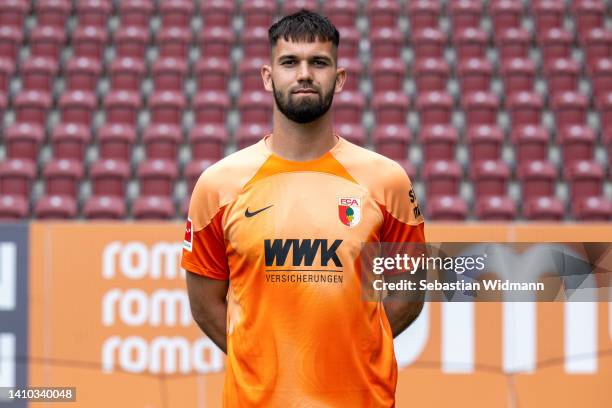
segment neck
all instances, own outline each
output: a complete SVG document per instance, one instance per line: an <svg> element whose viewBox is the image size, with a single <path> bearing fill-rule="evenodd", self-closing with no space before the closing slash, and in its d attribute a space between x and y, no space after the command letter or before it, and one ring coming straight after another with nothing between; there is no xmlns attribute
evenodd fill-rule
<svg viewBox="0 0 612 408"><path fill-rule="evenodd" d="M305 161L317 159L322 156L334 147L337 142L337 139L333 131L333 126L331 118L331 110L315 121L305 124L300 124L292 121L287 118L274 106L273 123L273 130L272 135L269 139L269 147L272 152L281 157L293 161Z"/></svg>

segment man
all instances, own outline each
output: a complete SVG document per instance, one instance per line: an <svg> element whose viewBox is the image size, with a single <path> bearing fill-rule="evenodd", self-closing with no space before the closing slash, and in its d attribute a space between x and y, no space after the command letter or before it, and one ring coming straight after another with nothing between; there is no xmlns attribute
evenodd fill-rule
<svg viewBox="0 0 612 408"><path fill-rule="evenodd" d="M334 93L341 91L346 78L345 69L337 67L338 31L325 17L303 10L279 21L270 28L271 62L261 69L264 87L274 94L273 131L260 141L217 162L200 176L192 195L182 260L193 316L202 330L227 354L224 406L234 407L393 407L397 373L392 340L418 316L423 302L379 302L362 300L358 256L363 242L424 242L423 222L406 173L394 161L352 144L333 132L331 108Z"/></svg>

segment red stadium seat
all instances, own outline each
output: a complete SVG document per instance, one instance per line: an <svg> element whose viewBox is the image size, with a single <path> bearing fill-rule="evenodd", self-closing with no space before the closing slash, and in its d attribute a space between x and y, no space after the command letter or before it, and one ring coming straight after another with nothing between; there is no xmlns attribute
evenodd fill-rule
<svg viewBox="0 0 612 408"><path fill-rule="evenodd" d="M38 124L32 123L16 123L6 129L3 143L6 147L6 154L8 158L23 159L36 162L39 150L44 140L44 128Z"/></svg>
<svg viewBox="0 0 612 408"><path fill-rule="evenodd" d="M565 167L565 177L569 182L571 194L570 195L572 202L577 202L578 200L593 196L602 196L603 190L604 170L596 161L575 161Z"/></svg>
<svg viewBox="0 0 612 408"><path fill-rule="evenodd" d="M596 137L594 131L589 127L585 125L572 125L558 130L558 142L562 145L564 165L580 160L591 160L594 156L594 150Z"/></svg>
<svg viewBox="0 0 612 408"><path fill-rule="evenodd" d="M110 77L111 87L113 90L140 91L140 83L145 71L145 68L143 62L135 58L123 57L125 58L114 59L110 65Z"/></svg>
<svg viewBox="0 0 612 408"><path fill-rule="evenodd" d="M606 5L603 1L593 0L578 0L572 2L572 10L576 27L578 38L583 38L592 28L600 28L604 26L604 16Z"/></svg>
<svg viewBox="0 0 612 408"><path fill-rule="evenodd" d="M406 3L406 6L411 29L413 33L420 31L427 28L431 28L435 29L439 28L439 21L442 6L440 2L432 0L417 0Z"/></svg>
<svg viewBox="0 0 612 408"><path fill-rule="evenodd" d="M176 27L183 28L189 26L191 18L194 14L194 6L193 1L185 0L164 0L159 3L159 11L162 21L162 26L166 28L171 27Z"/></svg>
<svg viewBox="0 0 612 408"><path fill-rule="evenodd" d="M18 196L26 198L30 196L30 190L36 175L36 162L30 160L18 159L8 159L0 162L0 195L5 196L7 195Z"/></svg>
<svg viewBox="0 0 612 408"><path fill-rule="evenodd" d="M427 58L431 58L444 59L444 50L446 42L446 36L441 30L432 28L426 28L419 31L413 32L412 39L412 47L416 61Z"/></svg>
<svg viewBox="0 0 612 408"><path fill-rule="evenodd" d="M73 33L72 40L74 55L78 57L87 57L100 60L102 59L105 46L107 39L107 32L106 28L101 28L93 26L78 26Z"/></svg>
<svg viewBox="0 0 612 408"><path fill-rule="evenodd" d="M456 129L450 125L433 125L422 127L419 135L419 139L423 147L423 154L426 161L442 160L451 161L455 159L455 152L458 140L458 135Z"/></svg>
<svg viewBox="0 0 612 408"><path fill-rule="evenodd" d="M125 190L127 181L130 175L130 167L127 161L109 159L101 159L92 163L90 170L90 176L92 183L93 196L101 195L105 195L121 197L125 196Z"/></svg>
<svg viewBox="0 0 612 408"><path fill-rule="evenodd" d="M394 91L398 91L403 88L403 84L406 71L403 61L398 58L383 58L381 59L374 59L371 70L372 70L372 83L374 92Z"/></svg>
<svg viewBox="0 0 612 408"><path fill-rule="evenodd" d="M273 106L273 98L270 93L263 91L252 91L240 95L238 101L238 106L240 114L241 123L267 123L271 118Z"/></svg>
<svg viewBox="0 0 612 408"><path fill-rule="evenodd" d="M564 210L562 202L558 198L550 196L552 197L536 197L525 202L523 213L526 218L531 221L562 221L564 214Z"/></svg>
<svg viewBox="0 0 612 408"><path fill-rule="evenodd" d="M71 8L71 2L68 0L38 0L34 3L34 12L37 18L37 26L41 27L50 26L63 29L66 21L69 16Z"/></svg>
<svg viewBox="0 0 612 408"><path fill-rule="evenodd" d="M40 198L36 204L34 210L36 217L40 219L71 219L76 217L77 213L77 205L75 199L71 197L59 195L48 195Z"/></svg>
<svg viewBox="0 0 612 408"><path fill-rule="evenodd" d="M235 40L233 32L230 28L214 26L205 28L199 33L198 42L200 49L201 56L206 58L215 57L229 60L230 56L231 47Z"/></svg>
<svg viewBox="0 0 612 408"><path fill-rule="evenodd" d="M159 196L151 196L147 197L139 197L133 202L132 213L135 219L140 220L163 220L171 218L175 212L174 205L171 198Z"/></svg>
<svg viewBox="0 0 612 408"><path fill-rule="evenodd" d="M144 30L148 29L149 24L149 20L153 14L154 10L154 2L147 0L122 0L118 5L121 27L137 27Z"/></svg>
<svg viewBox="0 0 612 408"><path fill-rule="evenodd" d="M506 30L512 28L520 28L521 26L523 11L522 3L511 0L501 0L489 3L489 14L491 15L495 36L497 37Z"/></svg>
<svg viewBox="0 0 612 408"><path fill-rule="evenodd" d="M571 33L561 28L553 28L543 33L539 40L539 44L543 59L544 65L550 64L552 60L563 58L571 58L571 51L573 39Z"/></svg>
<svg viewBox="0 0 612 408"><path fill-rule="evenodd" d="M130 161L131 149L136 139L136 132L134 127L128 125L114 123L116 124L107 124L101 127L98 132L98 137L99 155L101 159L113 159L128 162Z"/></svg>
<svg viewBox="0 0 612 408"><path fill-rule="evenodd" d="M594 98L596 101L608 93L612 93L612 58L605 58L603 59L599 59L595 65L589 68L590 73L591 87Z"/></svg>
<svg viewBox="0 0 612 408"><path fill-rule="evenodd" d="M96 26L105 29L108 20L112 11L112 4L110 0L81 0L76 3L76 10L79 26Z"/></svg>
<svg viewBox="0 0 612 408"><path fill-rule="evenodd" d="M495 196L505 196L507 193L507 186L510 175L510 170L507 164L501 160L486 160L476 162L470 169L471 176L474 181L474 189L476 197Z"/></svg>
<svg viewBox="0 0 612 408"><path fill-rule="evenodd" d="M525 91L512 94L508 97L507 104L510 115L512 126L537 125L541 123L542 112L544 107L544 103L541 97L538 93L533 91L529 92Z"/></svg>
<svg viewBox="0 0 612 408"><path fill-rule="evenodd" d="M188 55L189 47L191 40L191 32L188 28L176 27L170 27L168 28L164 28L160 30L157 39L159 53L159 57L164 58L169 58L187 59Z"/></svg>
<svg viewBox="0 0 612 408"><path fill-rule="evenodd" d="M367 134L364 127L359 123L340 123L336 122L334 125L334 128L337 133L350 142L359 146L363 146L366 140Z"/></svg>
<svg viewBox="0 0 612 408"><path fill-rule="evenodd" d="M250 124L244 124L240 125L235 134L236 143L238 148L241 149L249 146L258 142L267 134L271 133L271 125L262 124L256 123Z"/></svg>
<svg viewBox="0 0 612 408"><path fill-rule="evenodd" d="M548 148L549 136L545 127L541 125L528 125L522 126L514 127L511 134L511 139L516 147L516 156L519 164L535 160L546 160L548 156Z"/></svg>
<svg viewBox="0 0 612 408"><path fill-rule="evenodd" d="M512 221L516 215L516 206L510 197L502 196L490 196L486 197L477 198L476 205L476 215L479 220L484 221Z"/></svg>
<svg viewBox="0 0 612 408"><path fill-rule="evenodd" d="M214 162L210 160L198 160L196 161L190 161L185 167L185 177L187 186L187 190L190 196L199 177L200 177L204 170L211 166Z"/></svg>
<svg viewBox="0 0 612 408"><path fill-rule="evenodd" d="M449 124L451 121L451 117L453 105L453 100L451 95L446 92L425 92L417 95L417 111L419 112L420 122L421 126L440 124Z"/></svg>
<svg viewBox="0 0 612 408"><path fill-rule="evenodd" d="M170 58L157 59L153 64L152 68L154 87L156 91L164 91L168 90L173 91L183 91L183 82L187 73L187 64L182 59Z"/></svg>
<svg viewBox="0 0 612 408"><path fill-rule="evenodd" d="M541 197L550 197L555 195L555 183L557 176L557 172L555 168L550 162L546 161L535 160L521 163L518 168L517 173L517 178L521 181L522 193L522 200L525 202L534 198Z"/></svg>
<svg viewBox="0 0 612 408"><path fill-rule="evenodd" d="M86 146L91 142L91 137L90 128L85 126L72 123L67 124L58 124L53 131L51 139L53 147L53 157L56 159L65 159L83 161L85 157L85 152Z"/></svg>
<svg viewBox="0 0 612 408"><path fill-rule="evenodd" d="M246 28L242 33L241 40L244 56L244 58L269 58L269 46L267 29L263 27Z"/></svg>
<svg viewBox="0 0 612 408"><path fill-rule="evenodd" d="M82 178L84 174L83 164L79 161L66 159L60 159L48 161L44 167L43 174L45 182L45 189L47 194L62 195L77 199L78 191L79 182Z"/></svg>
<svg viewBox="0 0 612 408"><path fill-rule="evenodd" d="M22 30L14 27L8 26L0 26L0 58L5 58L11 61L15 61L17 57L18 51L21 45L23 38L23 34Z"/></svg>
<svg viewBox="0 0 612 408"><path fill-rule="evenodd" d="M117 91L111 91L106 94L104 100L104 106L106 114L106 123L121 124L134 125L136 124L138 112L141 104L139 92L119 90Z"/></svg>
<svg viewBox="0 0 612 408"><path fill-rule="evenodd" d="M176 161L178 152L178 147L182 139L181 128L174 125L160 124L162 125L152 125L145 129L143 136L143 142L145 149L147 159L160 159L172 161Z"/></svg>
<svg viewBox="0 0 612 408"><path fill-rule="evenodd" d="M358 91L360 84L360 80L363 74L364 69L361 61L357 58L338 58L338 66L342 67L346 70L347 74L346 80L344 84L343 90L350 91ZM261 84L261 75L258 82ZM375 82L376 78L371 79Z"/></svg>
<svg viewBox="0 0 612 408"><path fill-rule="evenodd" d="M400 4L395 0L375 0L368 3L367 8L367 14L369 18L370 28L375 30L384 27L396 27L399 14L400 16Z"/></svg>
<svg viewBox="0 0 612 408"><path fill-rule="evenodd" d="M184 219L186 219L188 215L191 198L191 196L185 196L182 201L180 205L180 216Z"/></svg>
<svg viewBox="0 0 612 408"><path fill-rule="evenodd" d="M230 106L230 99L226 92L219 91L208 91L199 93L194 97L193 104L196 124L225 124L226 119ZM259 92L256 94L261 96L264 92ZM245 101L245 106L248 106L248 102ZM251 107L256 110L256 105Z"/></svg>
<svg viewBox="0 0 612 408"><path fill-rule="evenodd" d="M61 112L62 121L66 123L75 123L90 126L92 121L93 113L97 103L95 95L93 93L80 91L67 91L62 94L59 99L59 105Z"/></svg>
<svg viewBox="0 0 612 408"><path fill-rule="evenodd" d="M14 99L14 107L16 111L16 121L20 123L30 123L45 127L46 114L50 107L52 102L50 94L37 91L25 91L18 93Z"/></svg>
<svg viewBox="0 0 612 408"><path fill-rule="evenodd" d="M460 90L462 95L478 91L489 91L493 72L493 68L490 62L485 58L471 58L459 62L457 69L460 86Z"/></svg>
<svg viewBox="0 0 612 408"><path fill-rule="evenodd" d="M428 219L440 221L462 221L467 217L468 211L467 205L463 199L456 195L441 195L429 198L428 197L427 206Z"/></svg>
<svg viewBox="0 0 612 408"><path fill-rule="evenodd" d="M578 92L562 92L554 96L551 101L551 105L555 115L556 127L563 127L576 124L586 124L588 101L584 95Z"/></svg>
<svg viewBox="0 0 612 408"><path fill-rule="evenodd" d="M4 221L16 220L27 217L29 211L28 206L28 200L21 196L7 195L3 195L0 199L0 220Z"/></svg>
<svg viewBox="0 0 612 408"><path fill-rule="evenodd" d="M449 77L450 71L448 63L442 58L426 58L415 62L413 73L417 90L420 93L434 91L445 91Z"/></svg>
<svg viewBox="0 0 612 408"><path fill-rule="evenodd" d="M361 123L365 107L365 97L359 92L350 92L341 92L334 97L334 102L332 107L334 114L334 121L337 123Z"/></svg>
<svg viewBox="0 0 612 408"><path fill-rule="evenodd" d="M319 5L317 0L284 0L281 5L281 9L282 15L287 15L292 14L302 9L305 9L315 11L315 12L319 10Z"/></svg>
<svg viewBox="0 0 612 408"><path fill-rule="evenodd" d="M460 61L472 58L486 58L486 54L488 43L488 36L484 30L470 27L463 29L455 34L454 35L453 42L458 57Z"/></svg>
<svg viewBox="0 0 612 408"><path fill-rule="evenodd" d="M480 25L480 21L482 10L482 3L476 0L458 0L456 1L451 1L448 6L452 25L452 30L456 33L467 28L478 28Z"/></svg>
<svg viewBox="0 0 612 408"><path fill-rule="evenodd" d="M564 0L544 0L542 1L535 1L532 7L532 13L533 13L537 37L540 38L552 28L562 28L565 12Z"/></svg>
<svg viewBox="0 0 612 408"><path fill-rule="evenodd" d="M119 220L124 218L126 214L126 208L124 199L112 196L93 196L86 201L83 210L83 215L88 219L113 220Z"/></svg>
<svg viewBox="0 0 612 408"><path fill-rule="evenodd" d="M403 160L407 158L409 145L412 139L411 131L407 126L401 125L387 124L389 125L376 126L373 135L373 139L375 150L379 153L395 160Z"/></svg>
<svg viewBox="0 0 612 408"><path fill-rule="evenodd" d="M612 30L603 28L594 28L586 33L583 43L583 49L586 57L585 62L588 66L595 66L599 59L610 58L612 55Z"/></svg>
<svg viewBox="0 0 612 408"><path fill-rule="evenodd" d="M205 27L230 27L235 8L234 3L224 0L210 0L200 4L201 12Z"/></svg>
<svg viewBox="0 0 612 408"><path fill-rule="evenodd" d="M516 58L529 58L529 48L531 44L531 37L528 31L522 28L510 28L499 33L495 42L498 48L501 61L505 61Z"/></svg>
<svg viewBox="0 0 612 408"><path fill-rule="evenodd" d="M401 58L401 51L403 43L403 36L401 32L398 28L384 27L370 31L370 43L371 57L375 60L382 58Z"/></svg>
<svg viewBox="0 0 612 408"><path fill-rule="evenodd" d="M485 124L495 125L497 121L497 113L499 106L499 98L492 92L474 92L463 96L462 101L466 116L466 122L468 126L471 126Z"/></svg>
<svg viewBox="0 0 612 408"><path fill-rule="evenodd" d="M189 141L191 148L192 159L199 160L207 159L214 161L220 160L224 154L225 147L228 142L229 136L226 128L224 124L215 125L213 124L206 124L204 125L196 125L191 128L189 136Z"/></svg>
<svg viewBox="0 0 612 408"><path fill-rule="evenodd" d="M140 195L145 196L171 196L173 192L174 183L177 177L177 167L174 161L157 159L147 159L138 164L137 175L140 181Z"/></svg>
<svg viewBox="0 0 612 408"><path fill-rule="evenodd" d="M229 60L227 59L212 57L204 57L197 61L195 69L195 74L197 81L197 89L204 91L225 91L228 85L231 73L231 65ZM262 82L260 76L260 86Z"/></svg>
<svg viewBox="0 0 612 408"><path fill-rule="evenodd" d="M182 92L164 91L153 93L149 100L149 106L151 114L152 123L160 124L163 123L180 125L182 120L182 114L186 105L186 101Z"/></svg>
<svg viewBox="0 0 612 408"><path fill-rule="evenodd" d="M338 28L343 46L339 48L338 53L338 58L358 58L359 54L359 48L361 37L360 32L356 28L352 27L340 27Z"/></svg>
<svg viewBox="0 0 612 408"><path fill-rule="evenodd" d="M251 0L253 1L243 2L241 5L240 11L243 17L244 27L268 27L271 25L273 18L276 13L276 2L272 0Z"/></svg>
<svg viewBox="0 0 612 408"><path fill-rule="evenodd" d="M10 77L14 74L15 70L15 63L8 59L4 58L0 58L0 94L3 94L8 88L10 81Z"/></svg>
<svg viewBox="0 0 612 408"><path fill-rule="evenodd" d="M588 197L572 204L573 214L576 219L582 221L605 222L612 220L612 202L607 198L602 196L600 197Z"/></svg>
<svg viewBox="0 0 612 408"><path fill-rule="evenodd" d="M424 177L427 193L427 197L431 197L449 195L458 195L459 193L460 182L462 177L462 171L460 166L456 161L450 160L433 160L425 163L423 178Z"/></svg>
<svg viewBox="0 0 612 408"><path fill-rule="evenodd" d="M347 0L330 0L332 1L325 2L323 6L323 14L337 27L354 27L358 16L358 5L356 2Z"/></svg>
<svg viewBox="0 0 612 408"><path fill-rule="evenodd" d="M114 39L116 51L116 58L133 58L139 61L144 59L147 45L149 40L149 36L147 30L141 27L129 26L121 26L116 31L114 35Z"/></svg>
<svg viewBox="0 0 612 408"><path fill-rule="evenodd" d="M387 91L387 92L378 93L374 94L373 103L372 104L377 125L390 124L396 124L400 125L406 123L407 116L410 103L407 95L402 92Z"/></svg>
<svg viewBox="0 0 612 408"><path fill-rule="evenodd" d="M502 153L502 146L504 138L503 132L498 126L484 125L469 127L466 132L466 138L469 146L470 160L470 165L474 164L480 161L487 160L497 160L501 159Z"/></svg>
<svg viewBox="0 0 612 408"><path fill-rule="evenodd" d="M62 22L61 28L50 26L34 26L30 32L30 56L48 57L58 61L60 56L60 51L65 41L65 34ZM0 37L2 37L2 33L5 29L0 29Z"/></svg>
<svg viewBox="0 0 612 408"><path fill-rule="evenodd" d="M599 110L601 127L603 129L609 129L612 125L612 91L599 96L600 97L596 100L597 104L597 109Z"/></svg>
<svg viewBox="0 0 612 408"><path fill-rule="evenodd" d="M99 77L102 69L99 61L98 60L86 57L74 57L69 60L66 66L66 89L72 91L96 92Z"/></svg>
<svg viewBox="0 0 612 408"><path fill-rule="evenodd" d="M51 92L54 77L57 73L58 69L57 61L49 58L41 57L32 57L24 61L21 66L22 90L31 90L47 92Z"/></svg>
<svg viewBox="0 0 612 408"><path fill-rule="evenodd" d="M546 66L544 71L548 82L548 93L551 98L560 93L568 91L578 91L578 82L580 71L580 64L573 59L569 59L556 59Z"/></svg>
<svg viewBox="0 0 612 408"><path fill-rule="evenodd" d="M265 64L269 64L269 59L261 58L251 58L247 59L243 59L238 66L238 71L241 84L241 92L259 91L263 90L263 81L261 75L261 67ZM227 86L227 82L222 85Z"/></svg>
<svg viewBox="0 0 612 408"><path fill-rule="evenodd" d="M513 58L502 63L501 70L501 74L504 85L504 93L508 96L518 92L527 91L532 91L534 88L536 69L535 65L531 59L519 58Z"/></svg>
<svg viewBox="0 0 612 408"><path fill-rule="evenodd" d="M612 158L612 129L607 128L603 132L603 133L602 137L604 141L605 146L607 146L608 159Z"/></svg>

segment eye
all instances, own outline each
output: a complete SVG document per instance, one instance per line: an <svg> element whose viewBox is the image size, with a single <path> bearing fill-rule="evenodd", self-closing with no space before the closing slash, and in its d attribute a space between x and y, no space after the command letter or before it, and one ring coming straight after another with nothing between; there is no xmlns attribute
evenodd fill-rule
<svg viewBox="0 0 612 408"><path fill-rule="evenodd" d="M325 61L319 60L317 61L315 61L314 64L319 67L323 67L327 66L327 63Z"/></svg>
<svg viewBox="0 0 612 408"><path fill-rule="evenodd" d="M282 62L281 61L281 65L286 66L290 66L295 64L295 61L291 60L286 60Z"/></svg>

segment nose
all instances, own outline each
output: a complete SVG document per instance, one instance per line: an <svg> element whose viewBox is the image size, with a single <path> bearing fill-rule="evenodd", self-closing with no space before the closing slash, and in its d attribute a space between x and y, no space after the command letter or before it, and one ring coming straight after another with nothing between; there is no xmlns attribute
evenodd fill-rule
<svg viewBox="0 0 612 408"><path fill-rule="evenodd" d="M299 82L306 81L311 82L312 80L312 75L311 70L309 66L308 61L301 61L298 69L297 76L297 81Z"/></svg>

